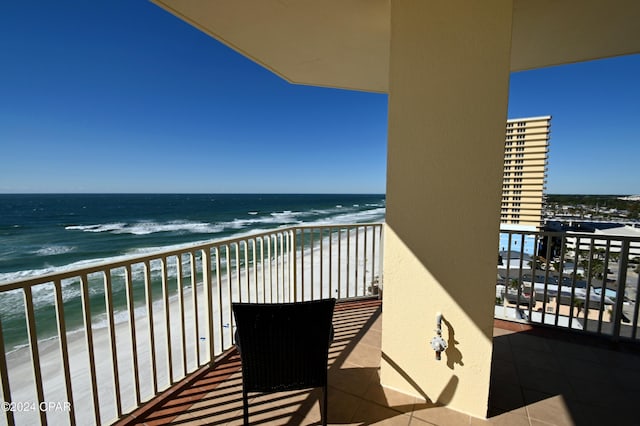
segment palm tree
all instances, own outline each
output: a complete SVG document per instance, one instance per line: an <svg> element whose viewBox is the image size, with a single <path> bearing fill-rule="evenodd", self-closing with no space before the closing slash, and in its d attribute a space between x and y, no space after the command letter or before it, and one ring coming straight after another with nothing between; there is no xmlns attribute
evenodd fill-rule
<svg viewBox="0 0 640 426"><path fill-rule="evenodd" d="M605 271L605 266L603 260L598 259L594 259L591 265L591 274L599 279L603 279L603 275Z"/></svg>
<svg viewBox="0 0 640 426"><path fill-rule="evenodd" d="M574 297L572 301L572 306L576 308L577 308L577 312L575 316L576 319L580 317L579 316L584 307L585 301L582 299L578 299ZM586 311L585 313L585 318L586 316Z"/></svg>

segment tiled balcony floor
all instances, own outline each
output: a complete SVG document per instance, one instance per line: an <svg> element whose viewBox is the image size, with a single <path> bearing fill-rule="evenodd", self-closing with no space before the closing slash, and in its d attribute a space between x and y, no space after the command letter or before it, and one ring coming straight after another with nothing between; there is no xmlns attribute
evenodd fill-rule
<svg viewBox="0 0 640 426"><path fill-rule="evenodd" d="M640 357L634 348L609 349L606 344L584 337L546 331L498 321L494 330L494 351L491 382L489 420L480 420L438 405L384 389L379 385L378 370L380 363L381 321L381 304L377 300L338 304L334 317L335 339L330 351L329 384L329 423L355 425L465 425L498 424L513 426L524 425L623 425L640 424L637 404L640 399ZM242 425L242 403L240 361L237 354L232 354L212 370L204 371L188 385L178 388L120 422L121 424ZM320 417L319 400L322 391L313 390L250 396L250 419L253 424L276 425L300 425L319 424Z"/></svg>

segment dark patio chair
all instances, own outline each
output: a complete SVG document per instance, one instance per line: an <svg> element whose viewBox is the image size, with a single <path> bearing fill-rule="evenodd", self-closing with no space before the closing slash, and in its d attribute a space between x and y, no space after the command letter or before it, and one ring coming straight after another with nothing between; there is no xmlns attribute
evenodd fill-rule
<svg viewBox="0 0 640 426"><path fill-rule="evenodd" d="M248 400L248 392L270 393L319 387L323 387L323 402L321 409L323 425L327 423L327 374L328 352L332 331L332 320L335 298L317 301L275 304L233 303L233 310L236 322L236 343L241 357L243 384L243 407L244 423L249 425Z"/></svg>

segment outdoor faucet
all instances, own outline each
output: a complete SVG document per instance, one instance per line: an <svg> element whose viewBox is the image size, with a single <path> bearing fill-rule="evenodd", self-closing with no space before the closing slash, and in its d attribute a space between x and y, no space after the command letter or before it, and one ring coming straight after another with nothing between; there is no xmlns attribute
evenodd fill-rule
<svg viewBox="0 0 640 426"><path fill-rule="evenodd" d="M447 345L446 341L442 337L442 315L439 311L436 315L436 336L432 338L430 343L432 348L435 352L436 360L441 360L441 353L447 349Z"/></svg>

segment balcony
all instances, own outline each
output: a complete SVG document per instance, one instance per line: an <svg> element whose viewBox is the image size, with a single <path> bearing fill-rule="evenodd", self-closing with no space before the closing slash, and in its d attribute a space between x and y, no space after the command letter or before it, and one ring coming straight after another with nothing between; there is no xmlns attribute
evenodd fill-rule
<svg viewBox="0 0 640 426"><path fill-rule="evenodd" d="M229 308L231 300L267 302L338 297L334 320L336 335L330 351L330 423L453 424L482 423L477 419L445 407L457 389L456 370L462 368L469 355L455 338L451 327L443 333L449 344L440 361L435 361L427 342L422 342L425 362L433 362L434 369L444 365L451 371L449 383L436 395L428 395L413 384L419 396L409 396L380 386L380 361L393 362L381 349L382 321L382 268L383 228L381 223L282 228L273 232L197 245L4 285L0 289L0 297L13 298L23 316L3 314L2 333L23 326L26 335L23 347L9 348L10 339L1 336L0 360L3 400L13 402L16 410L6 410L2 424L86 424L241 423L241 374L232 339L233 321ZM637 340L638 308L634 300L639 286L637 272L628 267L640 246L640 241L632 238L538 232L509 231L502 234L501 243L513 250L497 269L507 277L497 283L488 422L512 424L584 424L595 420L631 423L633 412L627 401L640 393L640 372ZM295 392L254 398L251 411L257 423L313 424L320 418L317 392ZM606 278L598 280L597 267L608 264ZM82 308L79 319L72 315L74 303ZM546 259L526 257L534 249Z"/></svg>
<svg viewBox="0 0 640 426"><path fill-rule="evenodd" d="M561 425L584 424L632 424L637 418L630 401L640 390L639 352L625 347L614 350L604 342L584 337L578 338L567 332L547 330L496 320L494 330L492 372L489 419L485 421L444 407L452 387L443 390L438 401L422 400L383 388L380 384L378 373L381 357L381 302L377 300L362 300L337 304L334 319L336 338L330 350L329 383L329 424L376 424L421 425L499 424L518 425L540 424ZM237 353L232 351L212 368L204 368L188 380L176 386L118 423L119 426L145 424L149 425L172 424L192 425L211 424L242 425L242 399L240 362ZM318 424L320 417L319 401L320 391L296 391L254 397L250 402L251 424ZM453 364L465 361L456 358L455 345L445 354L440 362Z"/></svg>

